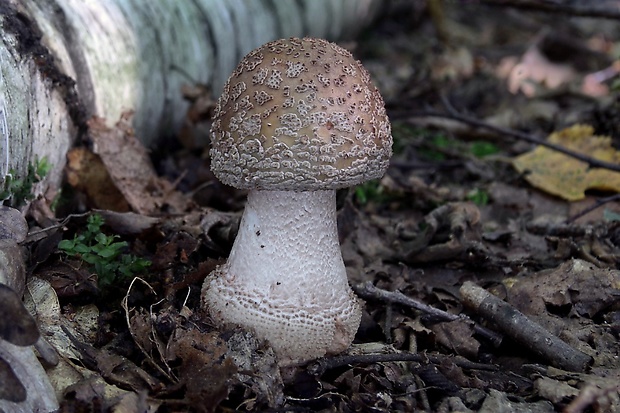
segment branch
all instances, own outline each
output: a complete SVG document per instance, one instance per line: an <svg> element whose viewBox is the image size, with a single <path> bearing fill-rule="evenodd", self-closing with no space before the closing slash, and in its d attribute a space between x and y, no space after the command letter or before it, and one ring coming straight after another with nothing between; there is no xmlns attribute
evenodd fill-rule
<svg viewBox="0 0 620 413"><path fill-rule="evenodd" d="M383 362L410 361L424 363L441 364L446 360L450 359L454 364L460 367L472 370L474 369L478 370L497 371L497 366L493 365L472 362L466 359L426 354L422 353L410 353L405 353L372 354L350 355L344 355L320 359L308 365L307 369L309 373L315 376L320 376L328 370L352 364L367 364Z"/></svg>
<svg viewBox="0 0 620 413"><path fill-rule="evenodd" d="M616 194L610 196L598 199L594 204L575 214L569 217L565 221L566 224L571 223L575 221L579 218L598 208L607 203L613 202L620 201L620 194Z"/></svg>
<svg viewBox="0 0 620 413"><path fill-rule="evenodd" d="M620 11L601 8L587 7L583 7L572 5L546 1L534 0L480 0L480 3L491 6L509 7L518 9L536 11L582 17L588 17L620 20Z"/></svg>
<svg viewBox="0 0 620 413"><path fill-rule="evenodd" d="M559 145L545 141L527 133L490 124L472 117L467 116L460 113L451 105L447 98L442 95L441 99L446 109L446 112L430 111L416 112L405 115L402 117L421 117L425 116L452 119L473 126L485 129L504 135L529 142L538 145L543 146L579 160L588 164L589 167L596 167L610 170L620 172L620 165L615 163L606 162L571 150ZM395 118L401 117L397 115L391 117Z"/></svg>
<svg viewBox="0 0 620 413"><path fill-rule="evenodd" d="M425 304L407 296L398 291L392 292L378 288L370 282L359 284L353 287L354 291L363 298L368 298L401 305L415 309L445 321L452 321L462 319L474 323L474 331L488 340L496 347L500 346L502 339L501 335L475 323L465 315L455 315Z"/></svg>
<svg viewBox="0 0 620 413"><path fill-rule="evenodd" d="M570 371L583 372L590 366L593 360L590 356L574 348L554 335L509 304L471 282L465 282L460 290L463 301L466 305L473 309L484 318L492 322L506 334L549 362L553 366Z"/></svg>

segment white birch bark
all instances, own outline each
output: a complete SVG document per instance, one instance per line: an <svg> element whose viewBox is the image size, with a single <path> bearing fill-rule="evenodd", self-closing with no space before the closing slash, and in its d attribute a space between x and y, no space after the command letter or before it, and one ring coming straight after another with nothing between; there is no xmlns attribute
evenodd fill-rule
<svg viewBox="0 0 620 413"><path fill-rule="evenodd" d="M180 92L181 85L198 83L210 86L216 98L226 79L243 55L259 45L276 38L309 35L336 40L351 37L372 20L381 6L382 0L40 0L1 0L0 5L0 186L9 170L15 170L18 177L24 175L28 164L44 157L54 166L38 192L58 185L65 162L65 154L84 127L85 120L92 115L103 116L111 126L124 110L135 110L134 126L139 137L149 145L177 131L187 108ZM38 29L43 37L37 38Z"/></svg>

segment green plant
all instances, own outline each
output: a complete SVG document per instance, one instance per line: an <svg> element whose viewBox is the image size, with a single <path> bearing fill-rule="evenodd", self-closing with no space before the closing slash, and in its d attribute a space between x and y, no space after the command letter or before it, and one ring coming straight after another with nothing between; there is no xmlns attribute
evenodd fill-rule
<svg viewBox="0 0 620 413"><path fill-rule="evenodd" d="M381 203L387 199L379 180L372 180L367 182L366 182L359 185L354 188L355 198L359 204L364 205L371 201Z"/></svg>
<svg viewBox="0 0 620 413"><path fill-rule="evenodd" d="M4 183L0 193L0 199L4 204L15 208L23 205L33 198L33 186L44 178L51 169L51 165L44 156L41 160L37 159L34 164L28 164L27 173L25 177L21 179L14 178L17 174L15 170L10 170L8 174L4 176Z"/></svg>
<svg viewBox="0 0 620 413"><path fill-rule="evenodd" d="M494 144L490 142L482 141L475 141L471 143L469 148L471 153L478 158L482 158L486 156L497 154L499 152L499 148Z"/></svg>
<svg viewBox="0 0 620 413"><path fill-rule="evenodd" d="M147 260L125 253L129 243L122 241L118 241L119 235L107 235L100 231L104 221L99 214L93 214L88 217L85 231L75 235L73 239L60 241L58 248L68 256L77 257L92 267L98 276L98 283L100 287L105 288L115 283L125 281L138 273L145 271L151 263Z"/></svg>
<svg viewBox="0 0 620 413"><path fill-rule="evenodd" d="M467 193L467 199L475 204L479 206L483 206L487 204L488 204L489 198L488 193L485 191L477 188L472 190Z"/></svg>
<svg viewBox="0 0 620 413"><path fill-rule="evenodd" d="M419 129L412 126L404 122L398 121L393 121L392 125L393 147L392 147L394 155L402 154L408 145L410 145L412 140L413 140L420 134Z"/></svg>
<svg viewBox="0 0 620 413"><path fill-rule="evenodd" d="M442 161L446 159L446 156L444 151L450 148L455 147L456 141L445 135L440 133L434 133L428 137L428 147L420 149L420 153L429 160L434 161Z"/></svg>

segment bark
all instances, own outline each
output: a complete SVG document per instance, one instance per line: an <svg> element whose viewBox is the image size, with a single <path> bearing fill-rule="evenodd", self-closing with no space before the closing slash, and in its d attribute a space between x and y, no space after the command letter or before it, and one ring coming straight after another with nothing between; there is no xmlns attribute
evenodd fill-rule
<svg viewBox="0 0 620 413"><path fill-rule="evenodd" d="M0 3L0 158L0 183L12 169L18 177L24 176L28 164L44 157L54 166L47 178L37 189L40 194L47 186L57 187L65 162L65 154L75 139L87 133L85 121L92 115L102 116L112 126L127 109L135 111L134 126L141 139L150 145L178 130L187 107L180 92L181 85L198 83L210 87L214 96L218 95L225 80L243 55L259 45L280 37L311 35L335 40L350 38L377 15L382 4L381 0L179 0L120 0L98 1L68 0L5 0Z"/></svg>

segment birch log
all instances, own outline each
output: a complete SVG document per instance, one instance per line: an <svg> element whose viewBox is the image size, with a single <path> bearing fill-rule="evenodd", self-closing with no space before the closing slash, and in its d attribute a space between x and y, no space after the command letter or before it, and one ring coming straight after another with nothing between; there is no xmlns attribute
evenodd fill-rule
<svg viewBox="0 0 620 413"><path fill-rule="evenodd" d="M157 0L0 0L0 186L11 170L19 177L25 174L28 164L45 156L53 168L37 190L38 194L58 186L65 163L65 154L75 139L87 133L85 121L92 115L104 117L111 126L124 110L135 110L134 126L139 137L149 146L178 129L187 108L180 93L181 85L198 83L209 86L217 97L225 80L243 55L259 45L276 38L309 35L336 40L352 37L378 14L383 2L379 0Z"/></svg>

